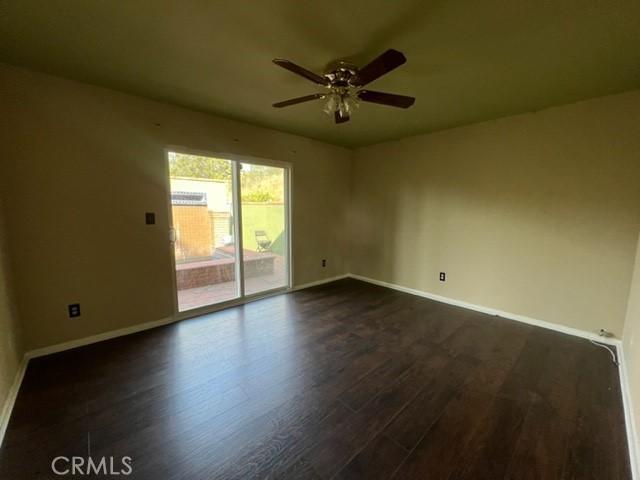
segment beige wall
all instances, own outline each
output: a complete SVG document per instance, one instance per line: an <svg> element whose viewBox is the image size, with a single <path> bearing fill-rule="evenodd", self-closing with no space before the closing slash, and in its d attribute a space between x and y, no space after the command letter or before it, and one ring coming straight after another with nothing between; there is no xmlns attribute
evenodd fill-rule
<svg viewBox="0 0 640 480"><path fill-rule="evenodd" d="M14 381L22 357L22 353L20 341L19 328L17 324L15 308L10 293L8 260L5 236L5 226L2 216L2 199L0 199L0 421L2 417L2 411L10 389Z"/></svg>
<svg viewBox="0 0 640 480"><path fill-rule="evenodd" d="M632 401L633 415L634 415L636 436L640 435L640 238L639 238L632 284L630 292L627 312L624 333L624 351L628 377L629 387ZM637 452L640 453L640 442L637 446ZM640 438L636 438L637 442Z"/></svg>
<svg viewBox="0 0 640 480"><path fill-rule="evenodd" d="M348 200L350 151L305 138L234 122L189 110L88 85L0 65L0 99L3 117L11 121L10 128L0 130L1 185L11 202L5 208L15 274L16 300L23 324L25 348L31 349L170 316L173 310L171 266L167 239L168 209L164 148L168 145L266 158L293 163L293 244L295 285L345 273L345 256L347 245L345 204ZM81 302L82 317L67 319L67 304ZM157 212L157 226L144 225L144 212ZM327 268L321 268L321 258L327 258Z"/></svg>
<svg viewBox="0 0 640 480"><path fill-rule="evenodd" d="M603 327L621 335L640 219L640 92L618 95L360 149L353 152L304 138L238 123L129 95L11 67L0 66L0 96L4 120L11 119L10 127L0 129L2 172L0 184L9 201L5 209L15 274L16 302L24 323L24 342L27 350L166 317L172 314L171 268L166 237L168 207L164 146L173 145L287 161L293 163L293 240L296 285L341 274L347 271L478 304L586 330ZM79 319L67 319L66 304L80 302L84 313ZM158 226L144 226L145 211L157 212ZM438 271L447 271L447 283L437 282ZM343 213L351 195L350 219ZM328 258L328 268L320 267L320 258Z"/></svg>
<svg viewBox="0 0 640 480"><path fill-rule="evenodd" d="M640 223L640 90L630 93L593 100L359 149L355 153L352 175L351 247L350 270L354 273L472 303L588 331L603 327L621 336ZM447 271L447 283L438 282L439 271Z"/></svg>

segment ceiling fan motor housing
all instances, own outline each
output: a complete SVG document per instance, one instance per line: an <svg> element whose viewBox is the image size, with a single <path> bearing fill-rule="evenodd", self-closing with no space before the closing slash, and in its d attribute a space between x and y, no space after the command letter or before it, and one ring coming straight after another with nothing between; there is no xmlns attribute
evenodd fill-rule
<svg viewBox="0 0 640 480"><path fill-rule="evenodd" d="M357 75L358 71L357 67L348 63L340 62L338 66L333 70L324 75L329 81L328 89L329 88L337 87L346 88L353 86L353 82Z"/></svg>
<svg viewBox="0 0 640 480"><path fill-rule="evenodd" d="M351 112L358 106L359 102L370 102L400 108L409 108L415 102L415 98L407 96L361 89L366 85L395 69L406 62L405 56L397 50L389 49L362 68L356 66L346 62L339 62L330 67L328 72L318 75L286 59L273 59L275 64L309 80L329 90L329 93L318 93L275 103L274 107L279 108L319 99L327 99L324 110L327 114L333 114L336 123L343 123L349 120Z"/></svg>

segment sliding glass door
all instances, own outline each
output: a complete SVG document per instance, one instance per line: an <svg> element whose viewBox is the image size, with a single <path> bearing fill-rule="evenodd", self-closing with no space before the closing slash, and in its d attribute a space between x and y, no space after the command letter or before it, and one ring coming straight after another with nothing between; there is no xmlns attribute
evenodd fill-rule
<svg viewBox="0 0 640 480"><path fill-rule="evenodd" d="M178 311L183 312L207 307L289 287L289 266L288 197L289 171L287 167L268 165L252 161L221 158L214 156L171 151L168 155L171 197L172 236Z"/></svg>
<svg viewBox="0 0 640 480"><path fill-rule="evenodd" d="M244 291L246 296L288 286L287 254L288 250L286 212L286 198L287 170L284 168L246 163L240 163L241 208L243 255Z"/></svg>

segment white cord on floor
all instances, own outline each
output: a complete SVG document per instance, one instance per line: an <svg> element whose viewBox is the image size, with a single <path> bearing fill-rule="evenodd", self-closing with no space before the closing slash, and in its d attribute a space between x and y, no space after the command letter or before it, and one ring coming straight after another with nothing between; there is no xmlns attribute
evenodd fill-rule
<svg viewBox="0 0 640 480"><path fill-rule="evenodd" d="M612 362L613 360L614 365L618 366L619 364L617 359L616 354L610 347L604 344L602 344L590 339L590 342L594 345L605 349L609 351L612 357Z"/></svg>

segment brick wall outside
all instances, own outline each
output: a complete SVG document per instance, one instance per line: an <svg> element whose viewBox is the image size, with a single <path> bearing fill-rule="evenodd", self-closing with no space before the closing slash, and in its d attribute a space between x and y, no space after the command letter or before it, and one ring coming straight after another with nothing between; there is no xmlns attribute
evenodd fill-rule
<svg viewBox="0 0 640 480"><path fill-rule="evenodd" d="M183 264L177 271L177 289L181 290L228 282L235 280L235 264L233 259L225 259L213 261L194 263L189 265ZM245 259L244 270L245 278L257 277L274 274L274 264L275 256L271 254L263 254L259 257Z"/></svg>

